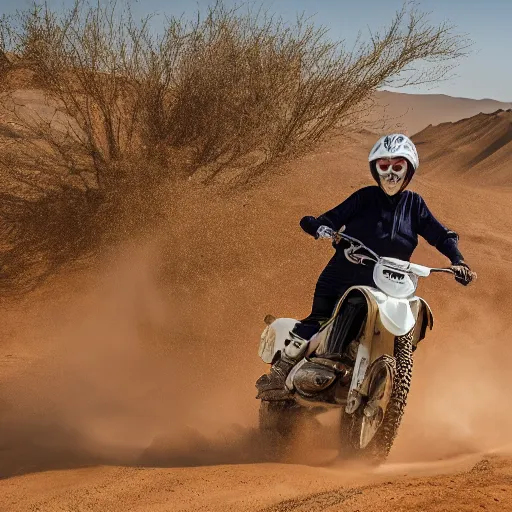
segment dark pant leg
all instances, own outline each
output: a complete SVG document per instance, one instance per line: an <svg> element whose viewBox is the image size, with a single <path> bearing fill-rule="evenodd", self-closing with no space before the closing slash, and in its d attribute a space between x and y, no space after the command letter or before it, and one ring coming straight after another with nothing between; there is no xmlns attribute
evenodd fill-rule
<svg viewBox="0 0 512 512"><path fill-rule="evenodd" d="M338 256L334 255L319 276L315 290L311 314L294 326L293 332L305 339L309 339L320 330L320 323L331 317L336 304L339 299L351 285L350 281L344 273L341 268L338 261Z"/></svg>
<svg viewBox="0 0 512 512"><path fill-rule="evenodd" d="M311 311L310 315L295 325L293 332L304 339L310 339L313 335L317 333L320 328L321 322L322 322L330 318L337 302L339 298L339 295L324 296L319 296L315 295L313 299L312 311Z"/></svg>

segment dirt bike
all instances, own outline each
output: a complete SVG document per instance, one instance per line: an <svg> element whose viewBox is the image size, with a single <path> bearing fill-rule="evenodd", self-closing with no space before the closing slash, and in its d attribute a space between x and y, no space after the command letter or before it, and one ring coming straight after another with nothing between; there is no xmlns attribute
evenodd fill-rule
<svg viewBox="0 0 512 512"><path fill-rule="evenodd" d="M387 457L397 433L404 411L411 381L413 362L412 354L419 343L433 327L433 314L426 301L415 295L419 277L427 277L433 273L454 273L450 268L432 268L393 258L379 256L360 241L339 231L335 239L338 244L342 240L346 242L345 257L354 264L373 265L373 279L376 286L353 286L340 298L331 317L310 340L303 357L291 370L285 382L292 398L282 400L262 399L260 405L260 428L263 442L277 453L277 442L283 444L289 437L298 419L306 416L310 418L331 408L338 408L341 412L339 447L344 456L357 456L378 463ZM264 362L271 364L276 361L290 340L289 334L298 320L267 315L265 321L267 325L261 337L259 355Z"/></svg>

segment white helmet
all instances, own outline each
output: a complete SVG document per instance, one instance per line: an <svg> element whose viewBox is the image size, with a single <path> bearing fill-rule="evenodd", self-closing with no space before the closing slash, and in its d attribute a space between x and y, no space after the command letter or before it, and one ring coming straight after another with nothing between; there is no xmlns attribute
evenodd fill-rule
<svg viewBox="0 0 512 512"><path fill-rule="evenodd" d="M406 136L402 134L390 134L379 139L370 152L368 159L370 163L381 158L387 159L404 158L411 164L413 173L416 171L419 166L419 157L414 143Z"/></svg>

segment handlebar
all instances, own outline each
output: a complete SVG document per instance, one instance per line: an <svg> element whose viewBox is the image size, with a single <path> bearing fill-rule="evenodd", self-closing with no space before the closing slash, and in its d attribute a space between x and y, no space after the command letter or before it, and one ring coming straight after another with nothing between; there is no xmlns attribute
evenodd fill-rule
<svg viewBox="0 0 512 512"><path fill-rule="evenodd" d="M342 240L345 240L350 243L350 247L345 250L345 255L348 260L354 263L363 264L368 260L373 261L374 264L387 259L381 257L359 240L343 233L345 227L343 226L340 230L336 232L332 238L333 242L338 243ZM425 271L432 273L446 273L454 275L456 273L450 268L431 268L413 264L409 262L402 262L417 268L421 267L425 269ZM368 254L361 254L356 252L362 249Z"/></svg>
<svg viewBox="0 0 512 512"><path fill-rule="evenodd" d="M467 285L473 280L477 278L476 274L468 269L470 275L461 277L456 271L451 268L433 268L390 257L381 257L359 240L344 233L345 225L336 232L327 226L320 226L325 228L322 238L330 239L333 243L337 244L342 240L349 242L349 247L344 249L344 253L347 260L355 264L366 265L370 262L373 264L382 264L391 268L412 273L419 277L426 277L433 273L447 273L455 276L457 281Z"/></svg>

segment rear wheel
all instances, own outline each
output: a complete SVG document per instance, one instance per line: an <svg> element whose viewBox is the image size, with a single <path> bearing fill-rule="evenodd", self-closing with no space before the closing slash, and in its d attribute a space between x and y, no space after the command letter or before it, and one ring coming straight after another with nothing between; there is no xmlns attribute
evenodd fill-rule
<svg viewBox="0 0 512 512"><path fill-rule="evenodd" d="M343 409L340 434L341 440L340 452L343 457L361 457L373 463L380 463L384 461L389 453L395 439L404 413L411 382L413 362L412 353L412 330L409 334L395 338L394 356L396 369L390 398L382 422L376 431L373 437L363 449L361 445L361 433L365 419L363 413L364 406L360 406L354 414L348 415Z"/></svg>

